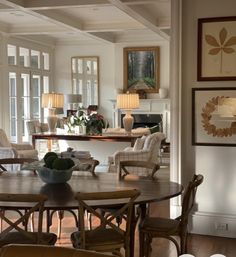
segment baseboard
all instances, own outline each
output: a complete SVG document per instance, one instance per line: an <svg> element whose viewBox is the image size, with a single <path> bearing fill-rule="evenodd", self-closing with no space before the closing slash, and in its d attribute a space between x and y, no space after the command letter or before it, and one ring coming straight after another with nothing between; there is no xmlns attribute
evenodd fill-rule
<svg viewBox="0 0 236 257"><path fill-rule="evenodd" d="M188 229L190 233L201 234L206 235L219 236L223 237L236 238L236 216L230 215L202 212L197 212L192 215L191 216L189 220L189 227Z"/></svg>

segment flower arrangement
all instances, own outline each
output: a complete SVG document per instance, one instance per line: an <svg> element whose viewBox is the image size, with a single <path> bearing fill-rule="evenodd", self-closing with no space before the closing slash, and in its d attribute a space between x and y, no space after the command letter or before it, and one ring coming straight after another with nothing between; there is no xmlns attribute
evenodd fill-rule
<svg viewBox="0 0 236 257"><path fill-rule="evenodd" d="M105 129L109 127L109 125L108 121L104 119L104 117L96 112L92 112L87 118L86 129L87 127L87 134L93 135L97 135L102 134L102 129Z"/></svg>
<svg viewBox="0 0 236 257"><path fill-rule="evenodd" d="M72 132L72 130L74 130L76 126L82 126L86 127L86 133L90 135L97 135L102 134L102 129L105 129L109 127L109 124L107 120L101 115L96 112L92 112L88 115L86 114L84 110L78 110L75 115L71 115L67 120L68 132Z"/></svg>

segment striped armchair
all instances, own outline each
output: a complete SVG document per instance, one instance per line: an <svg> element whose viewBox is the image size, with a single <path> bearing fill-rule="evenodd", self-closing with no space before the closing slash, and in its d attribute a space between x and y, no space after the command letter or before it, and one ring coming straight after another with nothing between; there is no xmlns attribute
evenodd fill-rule
<svg viewBox="0 0 236 257"><path fill-rule="evenodd" d="M109 171L114 172L119 172L119 165L120 161L126 161L130 160L135 161L149 161L157 164L159 163L159 159L158 158L160 149L161 141L165 138L164 134L160 132L156 132L147 136L141 136L143 137L137 139L133 147L128 147L121 151L116 151L113 155L108 157L109 169ZM129 173L140 175L150 175L151 170L149 170L142 168L132 168L132 167L128 169Z"/></svg>

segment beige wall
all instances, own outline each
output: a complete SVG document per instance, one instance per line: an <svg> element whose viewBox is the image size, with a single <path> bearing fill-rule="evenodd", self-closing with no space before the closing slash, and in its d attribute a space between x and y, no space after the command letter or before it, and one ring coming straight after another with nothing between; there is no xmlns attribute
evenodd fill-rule
<svg viewBox="0 0 236 257"><path fill-rule="evenodd" d="M183 60L182 73L182 125L183 173L182 171L183 180L189 179L194 171L203 174L205 179L203 184L200 189L197 196L198 211L194 216L193 222L194 226L193 231L199 233L228 236L236 237L236 196L235 192L236 186L236 147L192 146L191 141L192 132L191 129L191 88L196 87L204 88L205 87L235 87L236 81L227 81L197 82L197 24L198 18L202 18L228 16L232 16L236 14L236 0L228 0L224 1L220 0L183 0L183 16L182 56ZM228 224L228 230L216 230L217 223Z"/></svg>

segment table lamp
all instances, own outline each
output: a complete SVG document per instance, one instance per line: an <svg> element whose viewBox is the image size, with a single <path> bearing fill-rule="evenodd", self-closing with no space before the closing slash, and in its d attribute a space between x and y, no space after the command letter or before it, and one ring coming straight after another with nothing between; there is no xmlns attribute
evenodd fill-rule
<svg viewBox="0 0 236 257"><path fill-rule="evenodd" d="M56 125L57 121L56 110L59 108L63 108L64 101L64 97L63 94L55 93L45 93L43 94L42 95L42 106L43 108L47 108L49 111L47 119L48 124L50 133L51 132L55 132L56 130Z"/></svg>
<svg viewBox="0 0 236 257"><path fill-rule="evenodd" d="M130 134L133 126L134 119L131 114L133 108L134 109L135 109L139 107L139 95L137 94L131 94L128 92L125 94L118 94L117 97L117 108L122 109L124 110L125 114L125 115L123 118L123 122L124 128L126 133Z"/></svg>
<svg viewBox="0 0 236 257"><path fill-rule="evenodd" d="M78 104L82 102L82 95L80 94L65 94L64 97L64 104L65 108L67 111L67 116L68 116L74 112L72 111L77 111L79 107L79 105Z"/></svg>

